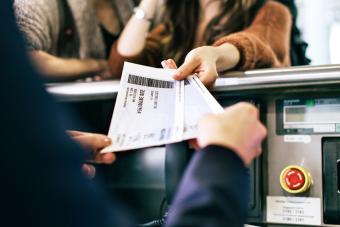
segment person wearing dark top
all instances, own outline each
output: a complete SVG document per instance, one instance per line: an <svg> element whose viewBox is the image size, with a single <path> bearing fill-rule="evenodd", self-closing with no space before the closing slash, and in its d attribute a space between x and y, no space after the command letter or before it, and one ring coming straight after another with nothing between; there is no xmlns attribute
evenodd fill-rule
<svg viewBox="0 0 340 227"><path fill-rule="evenodd" d="M86 157L84 151L64 133L69 124L69 118L46 92L42 84L42 80L33 69L24 48L23 41L16 27L10 0L1 1L0 12L3 18L0 22L3 32L0 38L0 59L2 72L0 87L1 98L0 121L2 129L1 163L0 167L1 181L1 226L22 226L77 227L135 226L133 218L118 201L112 201L100 185L87 179L80 169ZM198 144L204 149L196 152L186 171L167 219L166 226L243 226L247 205L248 184L246 167L260 152L261 143L267 131L259 121L257 109L249 104L241 103L227 109L224 113L217 115L206 115L199 124Z"/></svg>

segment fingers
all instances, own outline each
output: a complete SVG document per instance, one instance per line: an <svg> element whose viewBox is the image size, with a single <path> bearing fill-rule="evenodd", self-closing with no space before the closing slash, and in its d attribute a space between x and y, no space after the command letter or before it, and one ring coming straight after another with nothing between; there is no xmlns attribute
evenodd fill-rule
<svg viewBox="0 0 340 227"><path fill-rule="evenodd" d="M110 145L111 143L111 139L108 137L104 135L91 133L85 133L81 134L78 134L72 138L75 140L85 147L92 150L98 150Z"/></svg>
<svg viewBox="0 0 340 227"><path fill-rule="evenodd" d="M161 63L161 64L164 69L168 69L167 63L166 60L163 60Z"/></svg>
<svg viewBox="0 0 340 227"><path fill-rule="evenodd" d="M229 148L239 155L246 165L249 165L254 158L261 154L261 145L263 140L267 134L267 130L263 124L259 121L259 111L255 106L248 103L239 103L228 108L221 114L209 114L204 116L200 121L198 125L198 141L200 146L204 147L211 144L220 145Z"/></svg>
<svg viewBox="0 0 340 227"><path fill-rule="evenodd" d="M188 141L189 145L189 148L197 150L200 149L199 143L198 143L197 139L192 139Z"/></svg>
<svg viewBox="0 0 340 227"><path fill-rule="evenodd" d="M81 135L86 134L86 133L74 130L68 130L66 131L68 135L69 134L72 138L73 137Z"/></svg>
<svg viewBox="0 0 340 227"><path fill-rule="evenodd" d="M93 159L96 163L109 164L113 163L116 159L116 157L114 153L109 153L101 154L100 151L101 149L110 145L112 140L108 137L104 135L92 133L88 133L77 131L67 131L69 135L71 135L74 140L79 143L84 147L92 152Z"/></svg>
<svg viewBox="0 0 340 227"><path fill-rule="evenodd" d="M95 162L99 164L109 164L113 163L116 159L116 157L114 153L108 153L102 154L98 152L100 151L95 151Z"/></svg>
<svg viewBox="0 0 340 227"><path fill-rule="evenodd" d="M187 56L184 63L175 71L173 78L176 80L181 80L185 79L190 75L196 73L204 85L208 87L212 87L215 81L218 77L218 74L216 66L216 62L212 59L206 56L206 51L204 52L202 48L200 50L199 48L190 52ZM176 63L171 59L169 59L161 62L163 68L173 69L177 69Z"/></svg>
<svg viewBox="0 0 340 227"><path fill-rule="evenodd" d="M173 77L176 80L181 80L185 79L190 75L192 75L200 64L200 60L198 58L194 57L188 57L184 63L184 64L179 67L176 71Z"/></svg>
<svg viewBox="0 0 340 227"><path fill-rule="evenodd" d="M96 171L95 167L92 165L88 164L84 164L82 167L82 169L85 174L89 179L93 179L95 177Z"/></svg>
<svg viewBox="0 0 340 227"><path fill-rule="evenodd" d="M208 68L207 69L207 70L199 72L198 75L198 76L201 81L207 88L211 88L214 84L217 78L218 78L218 74L216 68L212 67Z"/></svg>
<svg viewBox="0 0 340 227"><path fill-rule="evenodd" d="M167 65L168 64L170 68L177 69L177 65L173 59L168 59L167 61Z"/></svg>
<svg viewBox="0 0 340 227"><path fill-rule="evenodd" d="M177 66L174 60L172 59L167 59L169 60L165 60L161 62L162 67L166 69L177 69Z"/></svg>
<svg viewBox="0 0 340 227"><path fill-rule="evenodd" d="M219 139L215 136L218 134L219 136L220 134L217 129L217 126L220 125L220 121L217 115L218 114L208 113L203 116L200 119L198 123L198 127L197 129L198 133L197 138L198 147L203 148L211 144L213 144Z"/></svg>
<svg viewBox="0 0 340 227"><path fill-rule="evenodd" d="M116 159L116 157L114 153L109 153L101 154L100 151L101 149L110 145L112 141L108 137L103 135L97 134L88 133L88 134L82 136L78 136L74 138L84 146L91 150L93 154L93 158L96 163L101 164L109 164L113 163Z"/></svg>
<svg viewBox="0 0 340 227"><path fill-rule="evenodd" d="M190 75L197 73L198 78L200 79L205 86L209 88L213 86L215 82L218 77L218 71L217 73L216 63L210 59L206 59L199 57L198 58L194 52L191 53L193 54L189 54L186 59L183 65L179 67L177 71L175 72L174 79L177 80L181 80L185 79Z"/></svg>
<svg viewBox="0 0 340 227"><path fill-rule="evenodd" d="M233 112L243 113L244 114L248 116L255 116L256 119L259 119L259 112L257 108L252 104L245 102L240 102L238 103L226 108L225 109L224 113Z"/></svg>

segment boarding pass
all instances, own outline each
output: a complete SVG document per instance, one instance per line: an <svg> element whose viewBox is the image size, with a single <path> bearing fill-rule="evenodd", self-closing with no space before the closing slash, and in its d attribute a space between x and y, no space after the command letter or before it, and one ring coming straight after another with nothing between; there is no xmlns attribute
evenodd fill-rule
<svg viewBox="0 0 340 227"><path fill-rule="evenodd" d="M116 101L108 135L112 140L112 145L102 150L102 153L114 151L122 151L162 145L181 141L196 138L197 134L197 125L200 118L207 113L218 113L224 111L220 105L195 75L193 75L182 81L175 81L172 77L174 70L149 67L125 62L120 83L120 87Z"/></svg>

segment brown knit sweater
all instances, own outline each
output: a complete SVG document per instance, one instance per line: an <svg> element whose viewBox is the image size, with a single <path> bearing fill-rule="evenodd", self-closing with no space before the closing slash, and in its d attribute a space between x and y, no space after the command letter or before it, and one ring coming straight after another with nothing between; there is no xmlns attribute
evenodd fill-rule
<svg viewBox="0 0 340 227"><path fill-rule="evenodd" d="M236 46L240 52L241 59L237 66L232 70L239 70L241 71L260 68L281 67L290 65L290 57L289 53L290 45L290 34L292 23L291 15L288 9L282 4L272 1L268 1L259 11L250 26L242 31L225 36L215 42L213 46L218 46L226 43L230 43ZM128 61L132 62L156 67L160 67L160 63L166 54L161 52L164 49L161 44L162 36L166 27L162 24L152 30L148 36L145 48L142 52L136 56L130 57L125 57L119 54L117 50L117 42L112 46L109 63L112 73L115 77L119 78L121 74L124 61Z"/></svg>

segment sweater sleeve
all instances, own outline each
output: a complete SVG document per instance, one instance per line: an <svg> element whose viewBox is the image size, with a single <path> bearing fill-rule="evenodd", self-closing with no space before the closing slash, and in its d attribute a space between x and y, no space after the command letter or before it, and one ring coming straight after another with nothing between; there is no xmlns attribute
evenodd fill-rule
<svg viewBox="0 0 340 227"><path fill-rule="evenodd" d="M52 47L52 43L53 41L51 35L52 34L50 21L48 17L55 14L54 12L49 12L49 4L40 1L22 0L15 0L13 6L16 18L17 24L24 37L28 50L36 50L49 51Z"/></svg>
<svg viewBox="0 0 340 227"><path fill-rule="evenodd" d="M290 37L292 22L291 14L285 6L279 3L272 1L268 1L259 11L250 26L244 30L221 38L215 42L214 46L218 46L227 43L232 44L238 48L241 58L239 64L233 69L242 71L259 68L281 67L290 66Z"/></svg>
<svg viewBox="0 0 340 227"><path fill-rule="evenodd" d="M147 35L145 47L138 55L127 57L120 54L117 49L118 41L114 43L111 49L109 60L109 65L112 75L116 78L120 78L125 60L134 63L142 64L155 67L160 67L162 58L163 60L162 49L162 43L161 45L162 34L166 27L162 24L152 30L148 36Z"/></svg>

